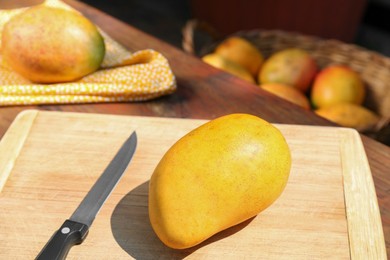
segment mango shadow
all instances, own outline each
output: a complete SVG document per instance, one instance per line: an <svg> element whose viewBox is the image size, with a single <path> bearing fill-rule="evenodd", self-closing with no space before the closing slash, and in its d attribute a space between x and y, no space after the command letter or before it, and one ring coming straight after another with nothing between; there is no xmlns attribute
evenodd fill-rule
<svg viewBox="0 0 390 260"><path fill-rule="evenodd" d="M200 244L191 248L180 250L172 249L164 245L155 234L149 222L148 209L148 194L149 182L145 182L134 189L124 196L115 208L111 217L111 227L113 235L116 241L121 247L125 251L132 257L136 259L182 259L191 254L203 246L217 241L233 234L239 231L251 222L253 218L246 221L240 224L225 230L217 234Z"/></svg>

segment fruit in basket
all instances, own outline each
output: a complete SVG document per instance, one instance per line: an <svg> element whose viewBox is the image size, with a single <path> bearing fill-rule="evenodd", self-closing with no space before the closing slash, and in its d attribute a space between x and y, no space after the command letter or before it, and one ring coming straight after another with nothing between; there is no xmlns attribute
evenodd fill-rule
<svg viewBox="0 0 390 260"><path fill-rule="evenodd" d="M255 79L254 78L250 73L250 72L240 65L236 63L226 59L220 55L216 53L206 54L202 59L203 61L215 67L230 73L234 75L250 82L255 83Z"/></svg>
<svg viewBox="0 0 390 260"><path fill-rule="evenodd" d="M365 96L365 89L363 81L358 73L354 72L350 67L343 65L331 65L319 72L314 81L311 93L311 101L315 107L320 108L339 103L345 102L360 105L363 103Z"/></svg>
<svg viewBox="0 0 390 260"><path fill-rule="evenodd" d="M364 107L359 105L348 103L338 103L333 105L318 109L319 110L314 111L319 115L325 118L342 126L354 128L359 131L365 131L370 130L378 123L380 118L375 113Z"/></svg>
<svg viewBox="0 0 390 260"><path fill-rule="evenodd" d="M95 25L82 15L73 11L40 5L28 9L20 14L13 17L4 25L2 36L2 56L7 65L20 74L33 82L42 83L52 83L73 81L95 71L99 68L105 53L105 49L104 40Z"/></svg>
<svg viewBox="0 0 390 260"><path fill-rule="evenodd" d="M155 169L151 177L149 187L149 215L151 224L155 232L162 242L170 247L180 249L194 246L221 231L255 216L273 203L281 194L284 189L288 179L291 165L291 154L287 143L281 132L271 124L257 117L246 114L231 114L211 121L190 132L174 144L165 154Z"/></svg>
<svg viewBox="0 0 390 260"><path fill-rule="evenodd" d="M273 83L279 83L292 86L298 89L302 92L306 92L309 88L317 72L317 65L314 59L304 50L297 48L288 48L274 53L265 61L258 76L258 81L260 84Z"/></svg>
<svg viewBox="0 0 390 260"><path fill-rule="evenodd" d="M261 88L293 103L306 109L310 109L310 103L308 99L302 92L291 86L285 85L286 84L272 83L267 83L269 84L264 84L260 85Z"/></svg>
<svg viewBox="0 0 390 260"><path fill-rule="evenodd" d="M264 59L262 53L252 43L245 39L241 37L229 37L217 46L214 52L229 60L239 64L250 72L253 77L257 77L256 76L262 64Z"/></svg>

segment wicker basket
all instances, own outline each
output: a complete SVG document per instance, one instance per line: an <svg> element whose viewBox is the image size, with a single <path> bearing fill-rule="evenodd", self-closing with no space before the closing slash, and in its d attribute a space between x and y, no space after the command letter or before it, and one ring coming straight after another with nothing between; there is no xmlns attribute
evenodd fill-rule
<svg viewBox="0 0 390 260"><path fill-rule="evenodd" d="M238 32L232 35L242 37L253 43L262 53L267 58L273 53L280 50L291 47L297 47L308 51L314 58L321 69L331 64L344 64L349 66L361 75L367 87L367 95L364 106L374 111L381 116L381 120L375 128L365 134L385 144L390 145L390 58L384 56L380 54L352 44L348 44L335 40L326 40L316 37L304 35L298 33L275 30L253 30ZM183 29L183 49L187 52L200 56L212 52L217 45L227 37L216 39L215 37L216 33L209 27L192 20L190 20ZM213 42L202 47L198 53L195 53L194 49L195 34L196 30L202 30L207 32L213 36Z"/></svg>

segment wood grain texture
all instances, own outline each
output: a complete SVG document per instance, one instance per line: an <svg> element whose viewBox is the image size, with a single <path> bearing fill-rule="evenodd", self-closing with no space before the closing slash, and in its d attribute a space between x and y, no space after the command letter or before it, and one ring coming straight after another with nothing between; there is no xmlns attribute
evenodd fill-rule
<svg viewBox="0 0 390 260"><path fill-rule="evenodd" d="M35 118L39 111L29 111L26 113L20 113L11 126L9 130L4 137L0 142L0 155L1 153L0 162L0 192L5 184L11 171L14 166L15 161L19 154L29 133L31 127Z"/></svg>
<svg viewBox="0 0 390 260"><path fill-rule="evenodd" d="M155 49L167 57L178 80L178 91L171 95L147 102L100 104L66 105L0 107L0 138L4 134L18 113L26 109L33 109L108 114L150 116L184 118L211 119L226 114L236 112L244 112L259 116L273 123L330 126L335 125L319 117L310 111L306 111L260 89L253 85L212 67L170 45L104 13L104 12L85 4L80 1L66 0L65 2L79 10L108 33L116 40L132 51L148 48ZM390 254L390 148L365 136L361 136L368 159L373 177L380 209L388 255ZM0 2L0 8L7 8L24 6L38 2L38 0L6 0Z"/></svg>
<svg viewBox="0 0 390 260"><path fill-rule="evenodd" d="M365 237L370 233L378 234L383 233L380 215L376 214L379 209L372 176L370 173L370 168L365 154L364 149L357 132L352 131L349 129L340 129L341 139L340 152L342 164L344 183L344 193L347 209L348 229L351 247L351 255L352 259L368 259L365 252L372 250L371 259L386 259L386 251L376 244L385 245L384 237L379 236L375 240L367 241Z"/></svg>
<svg viewBox="0 0 390 260"><path fill-rule="evenodd" d="M368 199L373 206L376 202L375 191L372 182L359 182L357 189L362 194L343 197L345 193L357 191L344 189L349 179L344 177L353 169L354 175L369 179L370 172L358 134L352 130L329 127L286 125L276 125L285 136L292 152L292 168L289 182L281 197L269 208L254 218L218 234L196 247L184 250L175 250L165 247L155 235L149 223L147 209L148 181L155 167L168 148L179 138L206 121L201 120L74 113L28 111L23 115L34 115L28 135L16 159L9 177L0 196L0 229L3 234L0 238L0 258L29 259L34 257L52 234L74 210L123 142L134 129L138 134L138 147L133 160L124 176L98 215L85 242L71 249L68 259L159 259L214 259L222 257L228 259L249 258L274 259L387 259L377 205L372 207L361 207L362 199ZM22 116L17 118L9 131L22 133L18 128L25 127ZM8 132L0 145L0 150L6 144L9 150L12 146L7 139ZM355 244L351 235L359 234L359 243ZM365 251L358 249L355 255L355 246L364 246ZM369 221L360 220L361 215L367 216ZM355 159L360 168L350 164ZM350 221L361 221L357 226ZM351 232L352 227L357 233Z"/></svg>

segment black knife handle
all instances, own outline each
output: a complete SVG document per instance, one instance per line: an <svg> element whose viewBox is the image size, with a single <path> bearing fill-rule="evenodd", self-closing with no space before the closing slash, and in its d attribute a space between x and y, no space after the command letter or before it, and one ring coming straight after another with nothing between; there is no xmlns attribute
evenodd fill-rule
<svg viewBox="0 0 390 260"><path fill-rule="evenodd" d="M84 224L70 220L66 220L58 231L57 230L36 258L36 260L56 260L65 259L71 247L77 244L81 244L84 240L88 232L88 226Z"/></svg>

